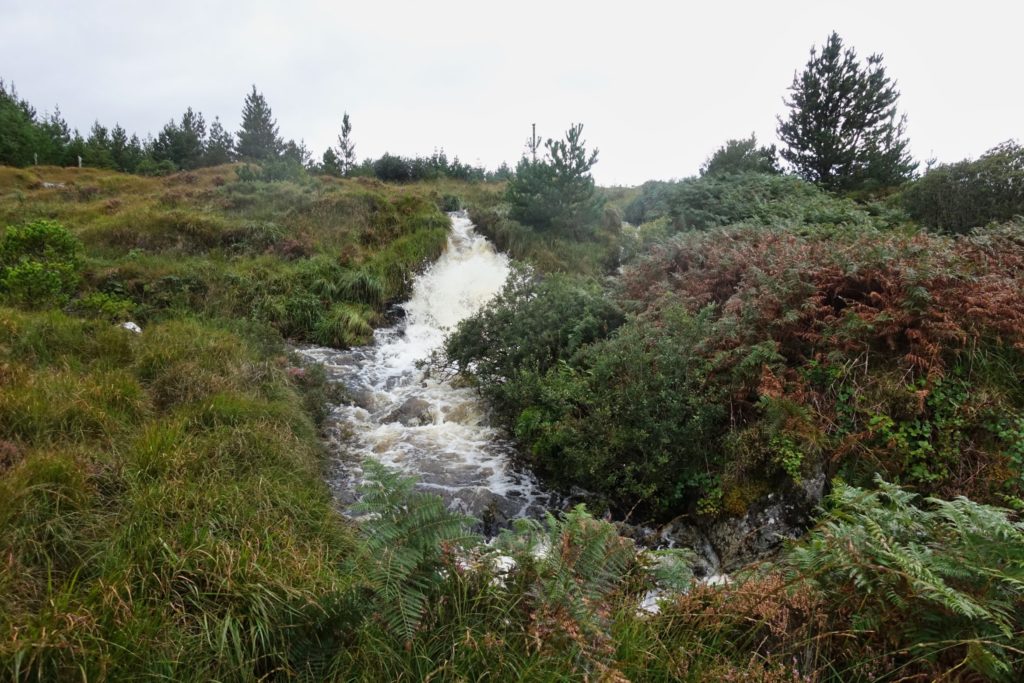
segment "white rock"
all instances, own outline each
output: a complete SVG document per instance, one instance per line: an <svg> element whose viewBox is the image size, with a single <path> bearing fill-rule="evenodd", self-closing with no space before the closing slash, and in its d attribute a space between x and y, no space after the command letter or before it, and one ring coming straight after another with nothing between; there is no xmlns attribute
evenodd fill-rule
<svg viewBox="0 0 1024 683"><path fill-rule="evenodd" d="M120 327L136 334L141 334L142 330L140 326L133 322L129 321L127 322L121 323Z"/></svg>
<svg viewBox="0 0 1024 683"><path fill-rule="evenodd" d="M659 600L664 596L663 592L657 589L646 592L638 607L638 614L658 614L660 610Z"/></svg>
<svg viewBox="0 0 1024 683"><path fill-rule="evenodd" d="M707 585L714 586L720 586L729 585L731 581L730 577L726 574L715 574L705 578L702 582Z"/></svg>

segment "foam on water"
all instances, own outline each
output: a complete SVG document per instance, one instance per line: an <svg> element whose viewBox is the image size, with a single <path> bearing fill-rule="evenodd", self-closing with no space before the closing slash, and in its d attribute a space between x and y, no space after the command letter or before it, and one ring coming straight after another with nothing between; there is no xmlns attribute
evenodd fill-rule
<svg viewBox="0 0 1024 683"><path fill-rule="evenodd" d="M554 503L529 472L513 465L514 448L501 432L487 423L485 408L473 390L453 387L446 380L430 377L416 365L441 347L447 333L462 320L476 312L499 292L509 273L509 262L484 238L474 232L472 223L463 215L454 214L446 252L414 282L412 297L403 307L406 315L400 324L376 331L372 345L345 351L319 347L301 349L301 353L324 366L330 379L344 384L356 403L334 408L328 431L336 443L338 458L331 483L343 504L351 501L361 472L357 463L366 455L418 477L422 488L440 493L452 507L497 525L512 517L538 514Z"/></svg>

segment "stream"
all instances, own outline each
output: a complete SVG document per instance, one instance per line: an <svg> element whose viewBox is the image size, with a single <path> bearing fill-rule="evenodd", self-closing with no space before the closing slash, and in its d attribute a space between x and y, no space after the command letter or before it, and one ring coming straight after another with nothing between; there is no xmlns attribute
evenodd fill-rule
<svg viewBox="0 0 1024 683"><path fill-rule="evenodd" d="M419 489L439 494L452 509L480 520L479 531L491 537L516 517L541 517L548 510L563 509L567 500L544 488L528 469L519 464L516 447L503 431L489 423L487 407L473 388L453 386L447 379L431 376L420 364L442 347L447 334L461 321L474 314L501 290L510 271L509 261L478 233L464 214L451 214L452 225L445 254L415 279L410 299L400 307L403 313L396 324L375 331L372 344L346 350L317 347L298 348L307 359L323 366L329 381L342 384L351 400L333 408L324 430L334 456L327 477L339 505L345 508L356 501L362 462L367 456L417 478ZM714 581L721 572L775 552L783 538L795 538L806 528L823 491L824 475L817 475L786 492L771 493L739 517L714 520L702 524L682 517L658 529L621 524L619 529L645 547L690 547L696 551L695 572Z"/></svg>
<svg viewBox="0 0 1024 683"><path fill-rule="evenodd" d="M516 465L516 448L502 431L488 423L486 407L473 388L457 388L444 379L433 378L417 365L442 346L447 333L462 320L472 315L500 291L509 273L509 260L476 232L470 220L462 214L451 214L452 226L445 254L415 279L411 298L401 306L405 314L396 325L376 330L372 344L347 350L316 347L298 349L308 359L322 365L330 381L343 383L353 403L334 407L325 430L335 456L328 480L340 504L354 503L363 458L370 457L418 478L420 489L440 494L450 508L481 520L484 532L492 533L515 517L538 516L557 505L557 496L544 490L529 470Z"/></svg>

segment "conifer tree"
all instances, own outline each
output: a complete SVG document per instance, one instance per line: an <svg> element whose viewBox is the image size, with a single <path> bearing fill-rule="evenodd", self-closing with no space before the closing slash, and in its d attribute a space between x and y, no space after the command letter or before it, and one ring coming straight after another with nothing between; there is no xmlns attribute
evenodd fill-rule
<svg viewBox="0 0 1024 683"><path fill-rule="evenodd" d="M135 172L144 155L142 147L137 135L133 135L129 138L125 129L118 124L110 132L110 152L115 168L123 172Z"/></svg>
<svg viewBox="0 0 1024 683"><path fill-rule="evenodd" d="M223 127L217 116L210 126L203 165L210 166L224 164L233 160L235 155L235 140L233 135Z"/></svg>
<svg viewBox="0 0 1024 683"><path fill-rule="evenodd" d="M333 147L328 147L322 157L322 162L321 166L324 173L328 175L338 177L342 175L338 157Z"/></svg>
<svg viewBox="0 0 1024 683"><path fill-rule="evenodd" d="M153 143L152 152L153 158L158 161L171 161L176 167L184 169L195 169L201 165L204 157L206 138L206 126L202 114L195 112L189 107L183 115L179 124L172 120L166 124Z"/></svg>
<svg viewBox="0 0 1024 683"><path fill-rule="evenodd" d="M90 134L86 141L85 154L83 154L83 160L86 166L101 168L115 168L116 164L111 151L111 139L108 129L96 120L90 130Z"/></svg>
<svg viewBox="0 0 1024 683"><path fill-rule="evenodd" d="M711 176L744 173L759 173L774 174L779 173L776 149L775 145L758 147L756 136L753 132L749 138L741 139L730 139L711 156L705 162L700 169L700 176Z"/></svg>
<svg viewBox="0 0 1024 683"><path fill-rule="evenodd" d="M343 176L348 175L352 170L356 164L355 147L354 143L351 139L351 125L348 113L343 114L341 134L339 136L339 152L336 156L339 169Z"/></svg>
<svg viewBox="0 0 1024 683"><path fill-rule="evenodd" d="M871 55L863 65L852 48L844 49L842 39L833 31L820 52L813 46L804 71L795 76L786 103L790 110L787 119L779 118L778 135L785 145L781 155L801 177L832 191L854 189L868 183L879 185L895 185L909 178L917 166L909 157L905 135L905 117L897 114L896 104L899 96L896 85L886 74L880 54Z"/></svg>
<svg viewBox="0 0 1024 683"><path fill-rule="evenodd" d="M282 147L280 156L284 159L292 161L304 167L310 163L311 157L311 153L302 139L297 143L293 140L288 140Z"/></svg>
<svg viewBox="0 0 1024 683"><path fill-rule="evenodd" d="M201 113L195 112L189 107L183 115L180 126L181 138L179 143L180 147L180 159L177 163L181 168L190 169L198 168L202 163L205 151L206 141L206 126L204 118Z"/></svg>
<svg viewBox="0 0 1024 683"><path fill-rule="evenodd" d="M265 160L276 159L280 154L284 145L278 134L278 127L271 110L263 95L253 85L251 93L246 96L242 113L242 125L237 135L237 153L240 158L250 160Z"/></svg>
<svg viewBox="0 0 1024 683"><path fill-rule="evenodd" d="M578 238L594 227L599 217L602 201L595 189L595 183L590 171L597 161L598 149L588 153L582 136L583 124L571 125L563 140L548 139L545 143L547 152L543 160L534 161L531 157L524 156L517 165L515 177L509 184L507 194L512 218L541 231L551 231Z"/></svg>
<svg viewBox="0 0 1024 683"><path fill-rule="evenodd" d="M0 79L0 163L23 167L33 162L36 149L38 145L36 125L36 112L29 103L19 97L13 85L8 86Z"/></svg>
<svg viewBox="0 0 1024 683"><path fill-rule="evenodd" d="M69 163L68 148L72 138L71 129L60 113L59 107L55 107L53 112L42 120L39 125L40 139L39 161L43 164L65 165Z"/></svg>

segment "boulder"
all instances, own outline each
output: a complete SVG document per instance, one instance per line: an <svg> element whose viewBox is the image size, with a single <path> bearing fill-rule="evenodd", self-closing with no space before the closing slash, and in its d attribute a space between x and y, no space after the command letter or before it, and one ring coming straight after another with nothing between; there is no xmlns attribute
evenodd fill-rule
<svg viewBox="0 0 1024 683"><path fill-rule="evenodd" d="M406 426L421 426L434 423L434 418L430 403L426 400L414 397L408 399L397 408L387 415L382 421L383 423L398 422Z"/></svg>

